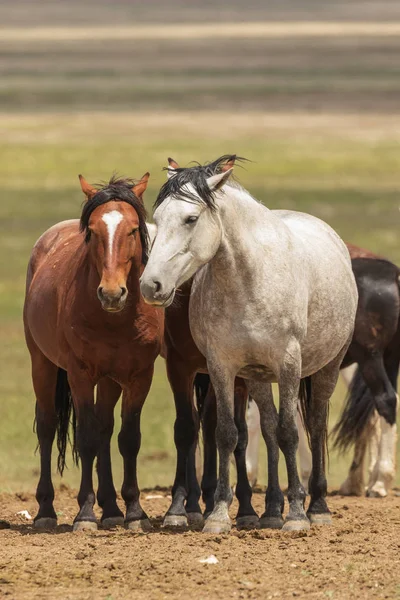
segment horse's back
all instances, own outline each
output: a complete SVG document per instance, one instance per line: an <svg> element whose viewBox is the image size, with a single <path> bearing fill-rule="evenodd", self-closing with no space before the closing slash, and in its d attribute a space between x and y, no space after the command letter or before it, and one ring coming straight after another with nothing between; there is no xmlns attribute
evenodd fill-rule
<svg viewBox="0 0 400 600"><path fill-rule="evenodd" d="M349 251L344 242L332 227L322 220L312 215L300 212L287 210L274 210L273 213L281 219L294 235L306 243L307 247L313 252L318 249L322 251L322 257L325 253L329 253L337 251L344 257L345 261L350 268L351 265Z"/></svg>
<svg viewBox="0 0 400 600"><path fill-rule="evenodd" d="M60 222L52 226L42 234L35 244L32 251L28 267L27 282L28 289L33 276L48 257L56 254L59 248L68 246L72 242L79 243L80 239L79 234L79 220L75 219L71 219Z"/></svg>

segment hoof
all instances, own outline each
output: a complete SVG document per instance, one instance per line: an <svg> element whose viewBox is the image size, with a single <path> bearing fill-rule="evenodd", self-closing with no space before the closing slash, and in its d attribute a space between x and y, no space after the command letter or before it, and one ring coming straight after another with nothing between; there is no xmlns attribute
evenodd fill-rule
<svg viewBox="0 0 400 600"><path fill-rule="evenodd" d="M282 531L290 532L291 531L303 531L310 530L310 523L308 519L299 519L297 520L285 520L284 525L283 523Z"/></svg>
<svg viewBox="0 0 400 600"><path fill-rule="evenodd" d="M98 529L97 523L93 521L75 521L73 525L73 531L94 531Z"/></svg>
<svg viewBox="0 0 400 600"><path fill-rule="evenodd" d="M194 512L191 512L187 513L187 519L189 527L193 529L200 529L203 527L204 523L204 518L202 514L200 513Z"/></svg>
<svg viewBox="0 0 400 600"><path fill-rule="evenodd" d="M34 525L35 529L45 530L49 529L53 529L56 528L57 524L57 519L48 517L49 518L40 518L34 521Z"/></svg>
<svg viewBox="0 0 400 600"><path fill-rule="evenodd" d="M246 516L238 517L236 520L236 528L239 530L248 530L259 529L260 527L260 523L259 519L257 515L248 515Z"/></svg>
<svg viewBox="0 0 400 600"><path fill-rule="evenodd" d="M105 529L110 529L116 527L123 527L124 525L124 517L122 516L115 516L117 517L112 517L104 518L101 522L102 527Z"/></svg>
<svg viewBox="0 0 400 600"><path fill-rule="evenodd" d="M371 489L366 491L366 496L369 498L385 498L387 495L387 491L382 487L383 488Z"/></svg>
<svg viewBox="0 0 400 600"><path fill-rule="evenodd" d="M266 517L261 517L260 522L260 528L265 529L282 529L284 524L284 521L282 517L272 516L264 516Z"/></svg>
<svg viewBox="0 0 400 600"><path fill-rule="evenodd" d="M149 520L150 519L145 518L145 519L136 520L127 522L126 525L127 529L133 532L142 533L148 533L153 530L153 528Z"/></svg>
<svg viewBox="0 0 400 600"><path fill-rule="evenodd" d="M202 532L205 533L214 534L229 533L231 530L232 525L231 525L230 521L217 521L209 519L205 522Z"/></svg>
<svg viewBox="0 0 400 600"><path fill-rule="evenodd" d="M307 513L309 520L312 525L320 526L325 525L332 525L332 518L330 513Z"/></svg>
<svg viewBox="0 0 400 600"><path fill-rule="evenodd" d="M165 528L179 528L183 529L183 528L187 529L188 527L188 517L185 515L167 515L164 517L163 526Z"/></svg>

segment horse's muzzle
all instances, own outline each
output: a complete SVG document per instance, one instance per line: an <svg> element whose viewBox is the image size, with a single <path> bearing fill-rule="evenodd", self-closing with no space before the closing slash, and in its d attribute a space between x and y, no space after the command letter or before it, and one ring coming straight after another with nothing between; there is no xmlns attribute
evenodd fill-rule
<svg viewBox="0 0 400 600"><path fill-rule="evenodd" d="M108 312L120 312L124 308L128 294L127 287L121 287L111 290L106 289L100 285L97 291L97 295L101 303L103 309Z"/></svg>
<svg viewBox="0 0 400 600"><path fill-rule="evenodd" d="M146 303L151 305L165 308L171 305L174 299L175 293L175 287L171 290L165 290L160 282L156 280L152 279L148 279L144 280L141 280L140 287L142 295Z"/></svg>

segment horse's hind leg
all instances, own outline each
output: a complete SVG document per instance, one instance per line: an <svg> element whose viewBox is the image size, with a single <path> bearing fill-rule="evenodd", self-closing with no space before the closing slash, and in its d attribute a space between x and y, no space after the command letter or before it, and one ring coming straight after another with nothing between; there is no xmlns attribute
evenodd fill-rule
<svg viewBox="0 0 400 600"><path fill-rule="evenodd" d="M124 389L122 403L122 426L118 437L119 449L124 461L124 478L121 493L126 505L125 525L133 531L144 532L151 530L151 524L140 504L140 492L137 480L137 457L140 449L141 441L140 420L142 408L150 388L153 374L154 367L152 363L147 369L136 375L135 379Z"/></svg>
<svg viewBox="0 0 400 600"><path fill-rule="evenodd" d="M216 400L213 387L210 385L204 404L202 419L202 423L204 450L204 464L203 475L201 483L202 496L205 507L204 518L208 518L214 508L214 497L217 484L217 453L216 438L215 434L217 422L216 404Z"/></svg>
<svg viewBox="0 0 400 600"><path fill-rule="evenodd" d="M396 421L392 424L387 422L384 417L381 416L376 426L378 428L380 424L380 431L377 461L376 461L369 478L367 493L368 497L385 497L392 486L396 468L396 461L397 430ZM391 400L396 402L396 412L399 407L399 399L397 395L397 381L399 369L399 339L397 334L384 354L384 367L391 386L386 385L387 393L389 397L395 395L396 400Z"/></svg>
<svg viewBox="0 0 400 600"><path fill-rule="evenodd" d="M259 409L261 429L263 437L267 446L268 456L268 485L265 500L265 511L260 520L260 527L265 528L280 529L283 525L283 520L282 515L284 507L284 497L279 485L278 465L279 459L279 448L277 435L278 419L278 415L274 403L271 385L260 382L252 381L249 385L250 392Z"/></svg>
<svg viewBox="0 0 400 600"><path fill-rule="evenodd" d="M304 506L306 495L305 489L301 484L298 473L296 455L298 444L298 433L296 423L297 410L301 372L301 353L299 344L295 340L288 347L279 377L279 412L277 433L279 446L284 454L287 468L289 511L282 529L286 531L310 529L310 524L304 510Z"/></svg>
<svg viewBox="0 0 400 600"><path fill-rule="evenodd" d="M246 452L246 467L248 479L252 488L256 485L258 474L259 448L260 436L260 413L257 404L253 398L249 397L249 403L247 413L247 418L248 440Z"/></svg>
<svg viewBox="0 0 400 600"><path fill-rule="evenodd" d="M362 434L362 435L358 437L355 443L354 454L347 478L342 484L339 489L339 493L343 495L349 495L360 496L364 495L365 488L364 479L364 473L365 455L371 428L367 427Z"/></svg>
<svg viewBox="0 0 400 600"><path fill-rule="evenodd" d="M298 454L299 458L300 471L301 481L304 488L308 493L308 488L309 478L311 474L312 466L312 459L307 437L304 427L301 414L301 410L299 406L297 413L297 426L299 438Z"/></svg>
<svg viewBox="0 0 400 600"><path fill-rule="evenodd" d="M232 491L230 485L229 469L230 465L230 457L235 449L238 439L238 434L234 419L234 389L235 373L231 371L228 365L225 366L216 361L207 361L211 380L214 388L217 401L217 420L216 437L219 456L219 477L215 497L215 507L206 521L203 531L207 533L218 533L229 532L231 528L231 521L228 512L232 499Z"/></svg>
<svg viewBox="0 0 400 600"><path fill-rule="evenodd" d="M39 510L34 520L35 528L54 528L57 523L57 516L53 507L54 495L54 489L51 476L51 458L53 442L56 434L57 418L55 407L55 398L58 367L50 362L32 342L27 343L31 353L33 385L36 397L36 428L40 453L40 477L36 493L36 498L39 504Z"/></svg>
<svg viewBox="0 0 400 600"><path fill-rule="evenodd" d="M113 481L110 451L110 443L113 431L114 423L114 409L121 393L121 386L109 378L104 378L98 383L97 390L97 395L95 411L99 421L100 433L100 445L97 457L98 486L97 499L99 505L102 509L102 515L101 522L104 527L111 527L124 524L124 517L116 502L117 496Z"/></svg>
<svg viewBox="0 0 400 600"><path fill-rule="evenodd" d="M370 474L367 491L367 497L386 497L392 485L395 474L396 447L397 437L397 428L396 423L391 425L382 417L378 417L375 428L377 430L375 434L375 439L371 441L370 447L371 457L375 460L371 461ZM372 452L371 446L375 446L375 452Z"/></svg>
<svg viewBox="0 0 400 600"><path fill-rule="evenodd" d="M337 357L316 373L311 376L311 403L307 411L306 419L309 427L312 458L312 470L309 482L309 491L311 498L307 513L311 523L319 525L331 523L331 516L326 502L327 486L325 471L325 463L329 402L337 383L340 367L348 346L347 344Z"/></svg>
<svg viewBox="0 0 400 600"><path fill-rule="evenodd" d="M246 419L247 395L248 397L247 388L244 382L238 379L235 384L234 411L234 416L235 422L238 432L238 442L234 451L234 455L236 463L237 475L236 495L239 502L239 507L236 519L236 524L238 529L253 529L259 527L259 519L251 503L252 494L252 490L248 480L246 464L246 451L248 440L248 433Z"/></svg>

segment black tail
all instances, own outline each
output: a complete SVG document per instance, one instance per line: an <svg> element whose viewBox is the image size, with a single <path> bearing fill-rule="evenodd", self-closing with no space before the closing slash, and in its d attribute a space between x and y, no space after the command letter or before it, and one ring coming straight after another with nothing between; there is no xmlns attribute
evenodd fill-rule
<svg viewBox="0 0 400 600"><path fill-rule="evenodd" d="M208 374L197 373L195 377L194 383L194 387L198 413L201 422L204 412L204 404L210 384L210 378Z"/></svg>
<svg viewBox="0 0 400 600"><path fill-rule="evenodd" d="M76 417L70 389L68 381L67 372L59 367L57 375L57 380L55 398L55 405L57 417L57 442L58 454L57 469L62 476L66 463L65 456L68 442L71 443L74 462L77 464L78 460L78 454L76 444ZM72 416L72 443L69 434L69 427Z"/></svg>
<svg viewBox="0 0 400 600"><path fill-rule="evenodd" d="M303 425L308 439L310 445L310 440L312 412L312 406L311 402L312 392L312 378L310 376L302 379L300 383L299 396L299 401ZM328 446L328 430L329 408L329 404L326 413L326 420L323 441L323 446L325 450L323 457L323 465L325 469L326 457L329 457Z"/></svg>
<svg viewBox="0 0 400 600"><path fill-rule="evenodd" d="M338 449L342 452L346 451L364 432L369 423L375 409L375 403L373 395L366 384L359 367L358 367L351 383L343 412L338 422L331 433L334 438L334 447Z"/></svg>

